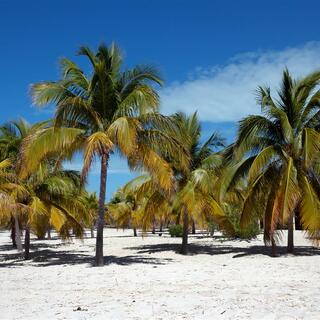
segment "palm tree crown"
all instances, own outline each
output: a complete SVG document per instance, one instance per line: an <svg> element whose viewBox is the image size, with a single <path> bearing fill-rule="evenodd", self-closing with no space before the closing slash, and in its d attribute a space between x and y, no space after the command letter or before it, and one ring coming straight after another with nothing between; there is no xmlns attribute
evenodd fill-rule
<svg viewBox="0 0 320 320"><path fill-rule="evenodd" d="M257 93L258 101L261 105L263 115L250 115L240 122L237 140L235 146L237 157L244 156L244 160L238 166L238 177L247 173L249 178L248 184L249 192L244 204L242 219L242 225L246 224L255 212L254 205L258 200L264 202L265 240L274 243L274 237L277 224L288 223L288 251L293 251L293 219L295 212L299 212L304 228L308 230L312 236L316 236L320 226L317 212L320 205L318 197L319 183L317 177L319 173L319 166L320 136L318 132L320 116L320 92L317 88L320 81L320 72L315 72L299 80L293 80L286 69L283 74L282 85L278 94L278 99L274 99L271 95L270 88L259 87Z"/></svg>

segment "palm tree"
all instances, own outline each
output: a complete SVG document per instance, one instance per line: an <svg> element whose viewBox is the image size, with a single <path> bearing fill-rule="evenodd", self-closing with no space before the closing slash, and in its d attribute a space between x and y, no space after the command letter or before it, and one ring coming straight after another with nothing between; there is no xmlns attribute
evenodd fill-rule
<svg viewBox="0 0 320 320"><path fill-rule="evenodd" d="M167 134L175 136L178 141L183 145L185 161L181 163L181 159L174 156L162 155L170 164L175 174L175 192L169 194L162 191L154 182L152 177L142 176L135 179L125 187L134 192L137 201L143 200L141 223L144 230L150 227L156 219L164 213L166 217L170 215L175 216L177 221L182 221L183 227L183 236L181 250L181 254L186 254L188 250L188 237L190 222L194 221L201 225L209 221L213 220L223 228L230 231L232 228L215 196L214 189L214 185L218 178L217 173L222 160L221 155L213 151L213 147L221 147L223 144L221 138L215 133L210 136L204 143L201 143L201 128L196 113L188 117L182 113L178 113L172 116L175 127L168 128Z"/></svg>
<svg viewBox="0 0 320 320"><path fill-rule="evenodd" d="M108 205L108 211L111 215L112 219L115 223L117 227L121 227L124 228L130 226L133 228L133 233L136 238L137 234L137 229L140 223L139 214L139 210L142 205L138 202L134 193L130 191L126 190L126 186L122 187L115 194L111 200Z"/></svg>
<svg viewBox="0 0 320 320"><path fill-rule="evenodd" d="M288 243L287 250L290 254L294 248L293 232L294 228L294 216L297 211L301 217L303 226L313 238L318 237L320 228L320 219L318 218L320 187L318 178L319 168L320 135L318 131L320 127L320 92L317 88L320 82L320 72L314 72L300 79L294 81L286 68L283 73L282 84L276 100L271 95L270 88L259 87L257 93L258 101L261 106L262 115L251 115L242 120L239 127L237 140L233 147L237 159L242 158L235 171L235 177L248 177L248 193L245 200L240 225L245 226L255 215L260 216L255 209L257 202L263 206L264 228L265 243L271 242L274 248L276 241L276 232L277 225L287 224L288 232Z"/></svg>
<svg viewBox="0 0 320 320"><path fill-rule="evenodd" d="M190 222L197 222L201 224L205 221L215 220L221 227L228 230L232 229L222 209L214 192L214 188L217 181L222 158L220 154L214 151L214 148L224 147L223 139L217 133L213 133L206 141L201 142L201 128L196 112L189 117L182 113L178 113L173 116L179 132L179 139L184 142L184 146L188 151L190 161L187 170L182 170L178 167L175 167L176 176L178 187L178 191L173 202L173 209L182 220L183 226L183 236L181 250L182 255L188 253L188 237Z"/></svg>
<svg viewBox="0 0 320 320"><path fill-rule="evenodd" d="M63 170L55 166L55 162L48 160L41 162L37 171L23 180L17 177L11 176L6 183L1 184L1 188L10 198L10 203L6 204L2 203L2 215L11 215L13 208L25 226L25 260L29 259L30 243L30 231L33 230L38 234L46 231L49 224L53 226L62 237L66 238L70 236L69 230L72 229L76 237L81 237L83 230L82 226L77 219L77 214L85 215L85 207L81 198L80 183L80 175L76 172Z"/></svg>
<svg viewBox="0 0 320 320"><path fill-rule="evenodd" d="M86 214L87 219L85 219L85 225L88 227L90 227L91 237L92 238L94 238L94 230L96 221L96 213L98 209L98 199L96 193L97 192L88 193L87 191L84 196L86 210L87 212L87 216Z"/></svg>
<svg viewBox="0 0 320 320"><path fill-rule="evenodd" d="M144 167L157 179L164 189L170 189L172 185L172 172L169 166L159 155L158 148L177 148L177 144L168 142L171 138L160 134L158 130L150 130L153 122L166 122L165 118L154 112L158 111L159 99L153 85L162 83L157 71L149 66L138 66L126 71L121 71L122 59L120 51L116 45L112 44L109 48L104 45L100 45L96 54L86 47L81 47L78 53L90 60L91 72L88 76L73 62L67 59L62 59L61 64L62 73L61 80L53 82L44 82L33 85L31 91L34 103L41 106L50 103L56 104L55 122L54 127L34 136L25 148L26 169L33 170L37 165L40 158L49 153L57 152L64 156L71 157L74 151L82 148L84 155L84 163L82 176L86 177L94 157L99 157L101 164L99 204L97 223L96 252L95 262L97 266L103 266L103 235L107 170L110 156L115 150L119 150L123 155L130 157L131 167L138 168ZM152 148L157 143L157 148Z"/></svg>
<svg viewBox="0 0 320 320"><path fill-rule="evenodd" d="M5 159L0 162L0 224L6 226L11 224L11 236L13 244L13 247L18 249L18 251L22 251L22 246L20 230L20 225L17 212L19 209L17 206L8 189L9 186L18 189L18 185L11 182L12 178L12 164L9 159Z"/></svg>
<svg viewBox="0 0 320 320"><path fill-rule="evenodd" d="M20 119L8 122L4 124L0 127L0 157L2 161L6 159L10 161L10 169L14 171L14 167L12 164L16 164L18 161L20 149L23 139L24 139L46 125L49 121L41 122L32 125L28 123L25 119L21 118ZM14 248L17 245L18 251L22 250L20 230L20 224L18 216L16 212L12 212L12 216L10 220L11 228L11 235Z"/></svg>

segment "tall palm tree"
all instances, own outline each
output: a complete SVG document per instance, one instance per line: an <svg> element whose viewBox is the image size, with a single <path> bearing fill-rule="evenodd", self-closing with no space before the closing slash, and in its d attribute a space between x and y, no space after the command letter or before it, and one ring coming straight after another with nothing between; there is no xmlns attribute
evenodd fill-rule
<svg viewBox="0 0 320 320"><path fill-rule="evenodd" d="M126 189L133 190L135 197L139 200L143 199L143 203L141 220L143 229L150 227L155 219L164 213L176 217L176 221L182 221L183 227L183 234L181 250L181 254L186 254L188 250L188 236L190 224L193 220L203 225L205 222L213 220L223 228L231 231L232 227L218 202L214 188L215 183L218 179L218 172L222 159L221 155L215 152L213 148L223 146L221 138L215 133L210 136L205 142L201 143L201 127L196 112L189 117L182 113L178 113L171 117L175 126L168 128L167 134L173 135L182 145L187 159L183 165L180 158L174 156L163 155L170 164L175 174L175 192L168 194L159 189L151 177L142 176L135 179L130 183L127 184Z"/></svg>
<svg viewBox="0 0 320 320"><path fill-rule="evenodd" d="M293 79L286 68L283 73L282 83L277 99L272 97L270 88L259 87L257 93L258 101L261 106L262 115L251 115L240 121L237 140L233 148L238 159L242 158L235 171L235 177L248 177L248 192L244 205L241 220L243 226L247 224L257 212L255 209L256 203L263 204L264 228L265 241L275 245L277 225L287 224L288 232L288 244L287 251L291 253L294 248L293 232L294 228L294 216L297 211L301 217L303 226L309 233L311 237L319 237L320 221L318 213L320 206L319 197L320 186L318 177L320 172L319 167L320 135L318 131L320 127L320 91L317 87L320 83L320 72L315 72L297 80Z"/></svg>
<svg viewBox="0 0 320 320"><path fill-rule="evenodd" d="M182 220L183 226L183 236L181 250L182 255L188 253L188 237L190 222L194 221L202 223L206 221L214 220L223 228L230 230L232 229L231 225L227 219L218 201L218 197L215 193L215 184L217 181L222 158L220 154L214 151L215 148L224 147L223 139L215 132L204 142L201 141L201 128L196 112L189 117L182 113L178 113L173 116L176 124L177 124L179 139L184 142L184 146L188 150L190 161L186 171L181 168L175 166L176 177L178 186L178 191L173 202L173 209Z"/></svg>
<svg viewBox="0 0 320 320"><path fill-rule="evenodd" d="M177 149L177 144L169 142L170 138L160 134L158 130L150 130L153 122L166 122L165 118L155 113L158 109L159 98L153 84L161 85L162 81L155 69L149 66L138 66L126 71L121 70L122 56L117 46L113 43L109 48L101 44L95 54L88 47L81 47L78 53L90 60L91 74L85 74L78 65L67 59L62 59L61 64L62 75L59 81L34 84L31 89L31 94L36 105L45 105L53 102L56 106L54 127L34 136L25 148L25 159L28 171L34 169L41 157L48 153L58 152L63 156L70 156L76 150L82 149L84 154L84 163L82 177L86 176L94 158L99 156L101 163L99 206L97 221L96 254L95 261L97 266L103 266L103 245L104 207L106 190L107 170L110 156L115 150L119 150L123 155L130 157L131 166L135 168L145 167L164 188L169 190L172 186L172 172L169 165L159 156L158 148ZM153 148L154 144L158 145L157 149Z"/></svg>

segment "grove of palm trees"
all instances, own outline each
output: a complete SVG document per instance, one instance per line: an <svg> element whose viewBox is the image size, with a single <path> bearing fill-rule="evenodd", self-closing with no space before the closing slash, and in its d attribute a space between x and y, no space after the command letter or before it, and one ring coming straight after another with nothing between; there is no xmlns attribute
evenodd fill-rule
<svg viewBox="0 0 320 320"><path fill-rule="evenodd" d="M287 272L279 266L278 274L270 274L272 266L287 263L288 282L300 279L299 269L308 266L308 277L319 277L319 272L314 271L319 262L320 218L320 72L316 70L298 78L286 68L277 71L283 75L278 89L258 83L252 97L257 103L257 113L246 116L237 123L237 134L230 144L218 131L204 132L199 116L200 110L187 114L182 104L179 111L168 114L161 113L161 89L165 83L158 68L143 64L127 68L121 49L114 43L109 45L101 44L97 48L81 47L77 52L79 64L68 58L59 59L60 78L31 83L29 94L35 110L53 108L53 116L44 121L31 123L19 118L2 123L0 130L0 182L1 272L11 269L18 273L26 269L25 292L33 289L28 285L32 272L39 279L33 284L38 291L42 281L49 301L55 278L71 288L75 296L66 293L68 306L60 299L54 313L37 308L36 317L67 319L73 314L87 313L86 318L127 319L180 319L184 313L186 319L220 319L224 313L236 316L235 304L243 307L243 300L232 300L235 272L250 287L265 277L282 277ZM108 180L112 157L125 159L135 177L125 183L108 200L105 195L110 185ZM203 291L200 296L205 300L206 309L199 315L192 295L210 282L210 268L215 271L216 291L226 293L220 305ZM88 177L95 163L99 164L99 188L94 193L88 186ZM313 306L308 296L301 300L310 305L310 312L292 319L316 319L318 306ZM82 171L67 169L66 163L81 159ZM121 310L121 303L112 301L107 292L131 303ZM17 304L26 305L22 293L8 292L16 297ZM156 302L142 294L143 290L155 291ZM95 299L107 304L109 314L96 306ZM195 284L190 287L182 283L191 274ZM12 314L8 311L6 317L19 320L23 315ZM172 288L179 296L175 312ZM252 309L259 301L253 301L254 291L248 299ZM6 281L18 281L11 270ZM261 318L266 308L252 317ZM70 281L66 272L78 277ZM230 287L221 285L221 280L231 283ZM276 286L272 279L264 286ZM271 304L277 304L272 295Z"/></svg>

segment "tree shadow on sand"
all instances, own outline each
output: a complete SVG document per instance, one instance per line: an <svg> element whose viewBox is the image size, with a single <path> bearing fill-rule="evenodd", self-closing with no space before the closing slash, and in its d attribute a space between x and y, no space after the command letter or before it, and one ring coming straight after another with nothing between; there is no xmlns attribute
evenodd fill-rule
<svg viewBox="0 0 320 320"><path fill-rule="evenodd" d="M23 260L23 252L18 253L16 250L12 250L12 246L8 244L0 246L0 268L9 268L29 265L39 267L62 265L71 265L86 264L92 267L94 260L94 253L89 254L88 251L80 250L75 251L69 250L60 250L61 245L62 247L66 243L38 243L34 242L32 246L32 251L30 254L30 260L27 261ZM180 244L165 243L161 244L144 245L124 248L124 249L135 251L132 255L122 256L105 256L105 265L118 264L116 265L127 266L137 264L166 265L174 260L167 258L157 258L149 256L155 253L166 252L172 252L179 253L180 249ZM221 244L195 243L190 243L188 247L188 255L195 255L202 254L211 255L232 254L232 258L239 258L249 256L258 255L271 256L271 248L263 245L255 245L248 247L234 246ZM312 246L296 246L293 256L311 256L320 255L320 249ZM279 246L276 253L281 256L286 256L287 252L286 246ZM1 253L1 251L10 251L6 252Z"/></svg>
<svg viewBox="0 0 320 320"><path fill-rule="evenodd" d="M43 267L61 265L69 265L88 264L88 266L93 266L94 256L89 254L85 251L77 251L75 254L70 251L57 251L49 249L45 249L43 250L35 251L30 253L30 260L27 261L23 260L23 253L16 253L18 252L10 253L0 254L0 268L13 267L29 265L39 267ZM139 255L129 255L125 256L108 256L104 257L105 265L117 264L118 265L126 266L134 264L144 264L163 265L169 263L173 259L161 259L146 257Z"/></svg>
<svg viewBox="0 0 320 320"><path fill-rule="evenodd" d="M188 255L194 255L203 254L212 255L231 254L235 254L232 258L239 258L247 256L256 255L262 255L271 256L271 248L263 245L256 245L248 247L239 247L224 245L220 245L196 244L192 243L188 245ZM156 244L152 245L144 245L136 247L128 247L124 249L136 250L138 254L149 254L163 252L170 252L180 253L180 244ZM320 249L310 246L300 246L295 248L293 255L296 256L309 256L320 255ZM277 249L277 255L287 255L287 248L283 246L279 246Z"/></svg>

